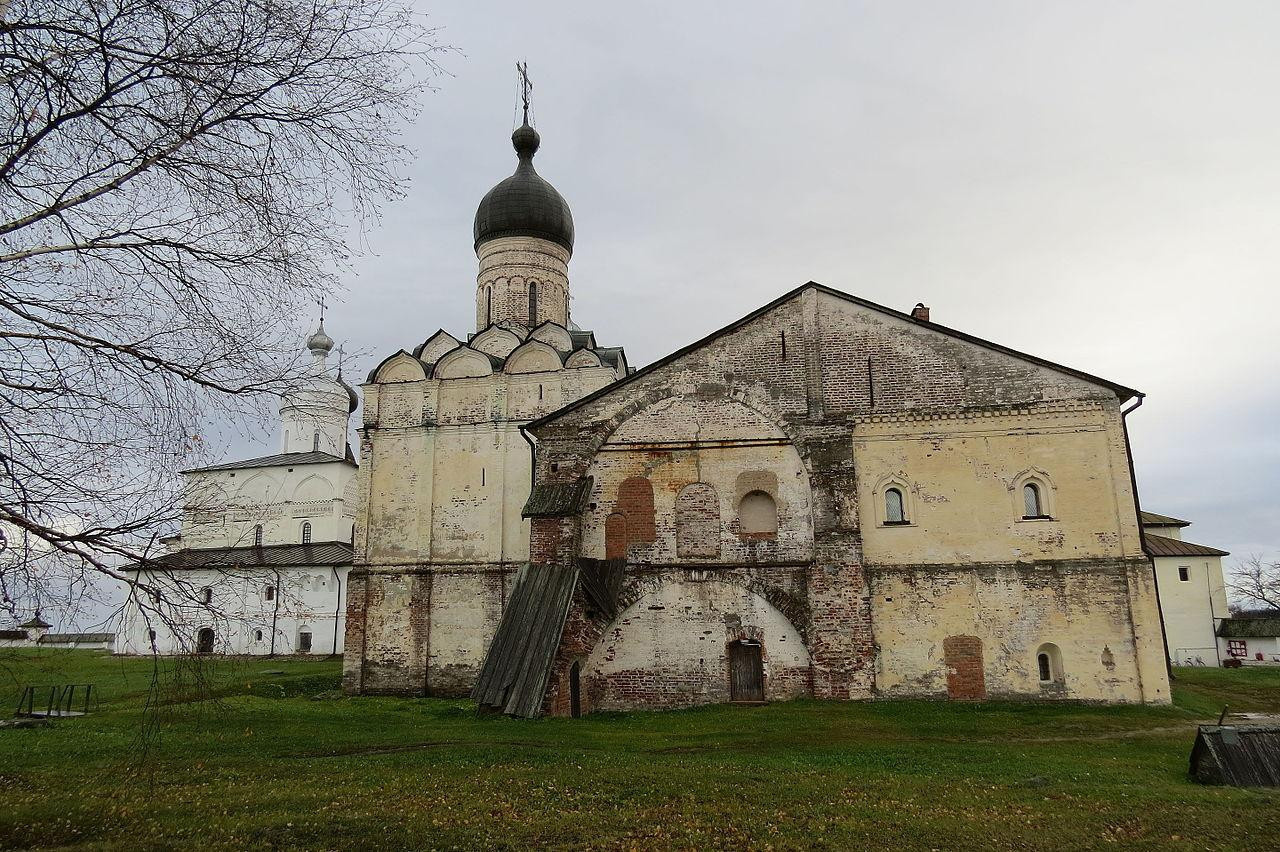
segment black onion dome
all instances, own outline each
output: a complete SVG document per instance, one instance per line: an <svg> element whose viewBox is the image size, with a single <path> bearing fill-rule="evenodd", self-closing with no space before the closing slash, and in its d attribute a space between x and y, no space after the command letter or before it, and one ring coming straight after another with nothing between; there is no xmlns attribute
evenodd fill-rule
<svg viewBox="0 0 1280 852"><path fill-rule="evenodd" d="M537 174L531 161L539 146L540 138L535 129L524 123L512 133L512 142L519 159L515 173L492 188L482 199L477 210L474 223L475 249L488 240L512 236L527 236L540 238L559 244L571 253L573 248L574 230L572 215L568 204L555 188Z"/></svg>

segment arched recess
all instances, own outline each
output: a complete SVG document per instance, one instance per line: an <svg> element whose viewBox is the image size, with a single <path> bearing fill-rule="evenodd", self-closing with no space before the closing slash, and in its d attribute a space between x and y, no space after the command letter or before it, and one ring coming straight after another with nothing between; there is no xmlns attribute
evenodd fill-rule
<svg viewBox="0 0 1280 852"><path fill-rule="evenodd" d="M567 353L573 351L573 341L570 332L563 326L551 321L547 321L538 326L529 335L529 340L538 340L546 343L561 352Z"/></svg>
<svg viewBox="0 0 1280 852"><path fill-rule="evenodd" d="M444 355L461 345L460 341L441 328L430 337L420 346L415 354L425 363L432 364Z"/></svg>
<svg viewBox="0 0 1280 852"><path fill-rule="evenodd" d="M304 502L327 501L333 499L335 495L333 483L319 475L314 474L304 479L295 489L292 499L295 502Z"/></svg>
<svg viewBox="0 0 1280 852"><path fill-rule="evenodd" d="M771 494L762 490L753 490L744 495L738 506L738 525L739 533L743 538L760 539L769 539L776 538L779 526L777 503Z"/></svg>
<svg viewBox="0 0 1280 852"><path fill-rule="evenodd" d="M613 512L606 518L605 527L605 559L618 559L627 557L627 537L626 516L620 512Z"/></svg>
<svg viewBox="0 0 1280 852"><path fill-rule="evenodd" d="M1061 686L1065 681L1062 657L1060 648L1055 643L1043 643L1036 650L1034 671L1038 680L1042 687Z"/></svg>
<svg viewBox="0 0 1280 852"><path fill-rule="evenodd" d="M1047 472L1037 467L1031 467L1021 471L1010 481L1009 488L1015 517L1026 520L1045 520L1058 517L1054 483ZM1029 484L1034 488L1039 510L1038 514L1028 515L1026 488Z"/></svg>
<svg viewBox="0 0 1280 852"><path fill-rule="evenodd" d="M371 372L369 380L378 384L419 381L427 377L426 367L419 359L402 350L386 359Z"/></svg>
<svg viewBox="0 0 1280 852"><path fill-rule="evenodd" d="M434 377L440 379L472 378L490 376L493 371L493 365L488 355L464 345L456 348L439 359L434 370Z"/></svg>
<svg viewBox="0 0 1280 852"><path fill-rule="evenodd" d="M237 489L235 503L242 506L260 505L279 501L281 497L281 485L274 477L264 471L251 477Z"/></svg>
<svg viewBox="0 0 1280 852"><path fill-rule="evenodd" d="M917 522L917 504L915 490L903 473L895 472L881 477L875 484L871 502L874 515L874 521L876 526L913 525ZM894 501L889 491L896 491L900 499L901 517L894 517L892 511Z"/></svg>
<svg viewBox="0 0 1280 852"><path fill-rule="evenodd" d="M507 358L522 342L518 335L504 327L491 325L475 336L469 343L470 347L477 350L501 359Z"/></svg>
<svg viewBox="0 0 1280 852"><path fill-rule="evenodd" d="M696 481L685 486L678 495L675 504L676 538L677 555L682 558L715 558L720 556L722 532L718 492L711 484Z"/></svg>
<svg viewBox="0 0 1280 852"><path fill-rule="evenodd" d="M742 639L760 644L763 653L766 700L784 700L809 694L810 657L802 636L784 614L760 595L744 587L721 581L690 581L666 577L622 611L604 631L602 639L590 653L583 673L598 700L592 705L595 710L631 709L659 702L672 707L729 701L729 646Z"/></svg>
<svg viewBox="0 0 1280 852"><path fill-rule="evenodd" d="M615 506L626 518L626 543L648 543L654 541L656 534L654 495L652 484L647 478L632 476L620 482Z"/></svg>
<svg viewBox="0 0 1280 852"><path fill-rule="evenodd" d="M565 365L567 368L598 367L603 365L599 356L591 350L587 349L582 349L573 353L567 360Z"/></svg>
<svg viewBox="0 0 1280 852"><path fill-rule="evenodd" d="M503 370L510 374L557 371L564 367L560 355L551 345L539 340L530 339L509 355Z"/></svg>

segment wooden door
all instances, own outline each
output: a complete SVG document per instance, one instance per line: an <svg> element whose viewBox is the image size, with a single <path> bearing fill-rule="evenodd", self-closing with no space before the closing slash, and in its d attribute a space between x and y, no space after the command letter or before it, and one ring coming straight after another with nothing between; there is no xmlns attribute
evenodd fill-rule
<svg viewBox="0 0 1280 852"><path fill-rule="evenodd" d="M739 641L730 644L730 697L732 701L764 701L762 654L760 644Z"/></svg>

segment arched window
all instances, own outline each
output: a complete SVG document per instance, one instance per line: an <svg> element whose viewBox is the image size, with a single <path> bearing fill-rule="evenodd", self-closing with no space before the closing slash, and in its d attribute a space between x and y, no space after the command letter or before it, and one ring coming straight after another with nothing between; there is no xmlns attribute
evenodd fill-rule
<svg viewBox="0 0 1280 852"><path fill-rule="evenodd" d="M1043 685L1059 683L1063 683L1063 672L1060 648L1052 643L1044 643L1037 649L1036 658L1037 673L1039 682Z"/></svg>
<svg viewBox="0 0 1280 852"><path fill-rule="evenodd" d="M254 640L257 642L261 642L263 637L263 632L260 628L254 631Z"/></svg>
<svg viewBox="0 0 1280 852"><path fill-rule="evenodd" d="M605 524L605 553L606 559L620 559L627 557L627 529L626 516L620 512L616 512L607 516Z"/></svg>
<svg viewBox="0 0 1280 852"><path fill-rule="evenodd" d="M1044 516L1041 498L1040 488L1034 483L1027 483L1023 486L1024 508L1024 518L1039 518Z"/></svg>
<svg viewBox="0 0 1280 852"><path fill-rule="evenodd" d="M211 587L207 587L202 590L202 602L207 605L212 603L213 591Z"/></svg>
<svg viewBox="0 0 1280 852"><path fill-rule="evenodd" d="M319 431L315 431L313 435L313 451L318 452L320 449L320 438L321 436Z"/></svg>
<svg viewBox="0 0 1280 852"><path fill-rule="evenodd" d="M899 488L894 487L885 490L885 516L887 524L902 524L909 523L905 513L903 493Z"/></svg>
<svg viewBox="0 0 1280 852"><path fill-rule="evenodd" d="M310 544L312 540L312 528L310 522L303 522L301 530L301 540L303 544Z"/></svg>
<svg viewBox="0 0 1280 852"><path fill-rule="evenodd" d="M773 497L765 491L756 490L745 495L739 505L739 516L740 532L743 537L758 538L776 538L778 527L777 507Z"/></svg>
<svg viewBox="0 0 1280 852"><path fill-rule="evenodd" d="M352 523L351 530L350 539L353 544L355 540L356 534L356 525Z"/></svg>
<svg viewBox="0 0 1280 852"><path fill-rule="evenodd" d="M537 312L538 305L537 302L538 295L537 288L537 283L531 281L528 286L529 312L529 324L530 328L536 326L538 313Z"/></svg>
<svg viewBox="0 0 1280 852"><path fill-rule="evenodd" d="M312 649L312 633L309 628L304 627L299 630L297 646L299 653L310 653Z"/></svg>
<svg viewBox="0 0 1280 852"><path fill-rule="evenodd" d="M486 327L492 324L492 287L487 285L485 292L485 323Z"/></svg>
<svg viewBox="0 0 1280 852"><path fill-rule="evenodd" d="M263 545L263 529L262 525L256 525L254 528L254 547L260 547Z"/></svg>
<svg viewBox="0 0 1280 852"><path fill-rule="evenodd" d="M197 638L197 653L204 654L208 654L214 652L215 638L214 631L210 628L202 628L198 631Z"/></svg>

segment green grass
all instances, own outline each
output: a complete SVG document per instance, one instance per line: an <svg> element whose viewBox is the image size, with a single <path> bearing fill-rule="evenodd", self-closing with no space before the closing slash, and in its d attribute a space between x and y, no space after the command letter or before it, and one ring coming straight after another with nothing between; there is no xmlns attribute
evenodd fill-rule
<svg viewBox="0 0 1280 852"><path fill-rule="evenodd" d="M802 701L755 708L712 707L671 713L602 714L578 720L477 717L465 701L337 698L338 661L258 661L223 663L210 677L214 701L182 688L167 694L159 740L139 755L153 663L84 652L5 653L0 659L0 700L16 705L17 683L92 681L104 692L100 713L36 730L0 730L0 846L23 848L486 848L573 847L1016 849L1112 848L1216 849L1280 847L1280 792L1203 787L1185 779L1195 719L1215 716L1225 702L1236 710L1280 710L1280 670L1180 669L1173 708L996 703Z"/></svg>

